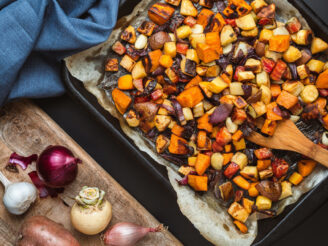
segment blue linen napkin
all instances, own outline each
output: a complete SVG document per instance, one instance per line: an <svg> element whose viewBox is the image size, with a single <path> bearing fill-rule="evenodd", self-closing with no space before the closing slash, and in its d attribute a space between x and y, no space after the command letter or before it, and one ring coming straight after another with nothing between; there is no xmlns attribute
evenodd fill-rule
<svg viewBox="0 0 328 246"><path fill-rule="evenodd" d="M61 81L60 74L60 60L70 55L98 44L105 41L114 27L116 22L119 0L0 0L0 105L7 101L20 97L29 98L39 98L59 95L64 93L64 87Z"/></svg>

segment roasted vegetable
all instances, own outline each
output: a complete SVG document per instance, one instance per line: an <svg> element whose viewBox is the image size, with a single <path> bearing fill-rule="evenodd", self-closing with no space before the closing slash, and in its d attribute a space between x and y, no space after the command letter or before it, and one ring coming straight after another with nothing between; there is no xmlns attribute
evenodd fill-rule
<svg viewBox="0 0 328 246"><path fill-rule="evenodd" d="M166 4L162 3L154 3L156 4L152 5L148 11L148 15L150 20L159 25L162 25L169 21L174 12L174 8Z"/></svg>

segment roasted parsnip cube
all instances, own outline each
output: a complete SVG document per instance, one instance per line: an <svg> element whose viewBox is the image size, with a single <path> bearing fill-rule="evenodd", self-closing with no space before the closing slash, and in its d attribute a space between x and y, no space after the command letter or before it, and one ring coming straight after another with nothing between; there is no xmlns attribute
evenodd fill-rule
<svg viewBox="0 0 328 246"><path fill-rule="evenodd" d="M308 77L309 76L309 72L310 72L308 68L304 63L303 65L297 66L297 72L300 78L300 79L304 79Z"/></svg>
<svg viewBox="0 0 328 246"><path fill-rule="evenodd" d="M256 206L258 210L267 210L271 209L272 203L272 201L268 198L260 195L260 196L257 197L256 202Z"/></svg>
<svg viewBox="0 0 328 246"><path fill-rule="evenodd" d="M121 39L128 42L132 44L134 44L136 40L136 34L135 29L134 27L130 25L131 26L129 26L123 31L121 35Z"/></svg>
<svg viewBox="0 0 328 246"><path fill-rule="evenodd" d="M264 0L254 0L251 4L251 6L256 14L257 13L264 7L268 5L267 4Z"/></svg>
<svg viewBox="0 0 328 246"><path fill-rule="evenodd" d="M235 219L244 223L245 223L249 215L249 214L245 208L238 203L237 202L233 202L235 203L232 203L228 210L228 213Z"/></svg>
<svg viewBox="0 0 328 246"><path fill-rule="evenodd" d="M163 135L159 135L156 140L156 149L157 153L163 153L168 146L169 146L170 140L166 137Z"/></svg>
<svg viewBox="0 0 328 246"><path fill-rule="evenodd" d="M238 125L232 121L233 120L229 117L227 117L226 122L226 126L229 132L233 134L234 133L238 130Z"/></svg>
<svg viewBox="0 0 328 246"><path fill-rule="evenodd" d="M200 65L196 66L196 73L201 76L205 76L206 72L208 69L208 67L207 66L203 66Z"/></svg>
<svg viewBox="0 0 328 246"><path fill-rule="evenodd" d="M223 47L222 46L222 51L224 55L227 55L232 51L233 47L232 43L231 43L227 45ZM230 63L229 65L231 65Z"/></svg>
<svg viewBox="0 0 328 246"><path fill-rule="evenodd" d="M243 84L239 82L232 82L232 84L231 82L229 86L230 88L230 94L233 95L237 96L238 95L244 95L244 90L243 92L242 86Z"/></svg>
<svg viewBox="0 0 328 246"><path fill-rule="evenodd" d="M312 54L316 54L324 51L328 49L328 44L326 42L319 38L315 37L312 42L311 46L311 50Z"/></svg>
<svg viewBox="0 0 328 246"><path fill-rule="evenodd" d="M312 31L308 30L301 30L296 33L292 35L291 36L292 39L296 44L301 45L306 45L310 44L310 42L312 38Z"/></svg>
<svg viewBox="0 0 328 246"><path fill-rule="evenodd" d="M325 63L319 60L311 59L307 64L307 66L311 72L314 72L318 74L322 72L325 65Z"/></svg>
<svg viewBox="0 0 328 246"><path fill-rule="evenodd" d="M190 16L196 17L198 13L197 8L193 5L192 1L188 0L182 0L180 8L180 13L181 15Z"/></svg>
<svg viewBox="0 0 328 246"><path fill-rule="evenodd" d="M209 101L205 100L204 99L203 104L205 111L208 111L214 107Z"/></svg>
<svg viewBox="0 0 328 246"><path fill-rule="evenodd" d="M144 21L138 28L137 30L138 32L147 36L151 36L156 26L156 24L152 22L148 21Z"/></svg>
<svg viewBox="0 0 328 246"><path fill-rule="evenodd" d="M199 59L197 53L195 49L188 49L186 54L186 58L195 62L198 64L199 63Z"/></svg>
<svg viewBox="0 0 328 246"><path fill-rule="evenodd" d="M269 178L273 176L273 173L271 165L270 167L266 169L259 172L259 176L261 180L264 180Z"/></svg>
<svg viewBox="0 0 328 246"><path fill-rule="evenodd" d="M224 183L219 186L220 194L221 198L225 201L228 201L233 197L234 193L233 187L231 182L229 181L228 181Z"/></svg>
<svg viewBox="0 0 328 246"><path fill-rule="evenodd" d="M274 36L281 35L288 35L290 34L286 28L285 28L283 24L281 25L283 26L279 26L273 30L273 34Z"/></svg>
<svg viewBox="0 0 328 246"><path fill-rule="evenodd" d="M261 116L267 112L266 105L261 101L257 101L259 102L253 103L251 105L255 111L256 113L256 117L260 117Z"/></svg>
<svg viewBox="0 0 328 246"><path fill-rule="evenodd" d="M224 89L228 87L228 84L223 81L221 77L216 77L215 79L210 82L209 86L209 90L214 93L218 93L217 94L224 90Z"/></svg>
<svg viewBox="0 0 328 246"><path fill-rule="evenodd" d="M279 199L280 200L284 199L290 196L292 196L293 192L292 191L292 185L291 183L287 181L285 181L281 182L281 184L282 191L281 195Z"/></svg>
<svg viewBox="0 0 328 246"><path fill-rule="evenodd" d="M265 57L271 59L276 62L280 59L281 59L283 54L281 53L269 50L269 46L267 45L265 48Z"/></svg>
<svg viewBox="0 0 328 246"><path fill-rule="evenodd" d="M194 172L195 170L195 168L190 166L181 166L178 171L179 173L185 176L189 174L190 172Z"/></svg>
<svg viewBox="0 0 328 246"><path fill-rule="evenodd" d="M248 70L249 70L257 74L260 73L261 73L262 70L261 61L253 58L251 58L247 60L245 64L245 69Z"/></svg>
<svg viewBox="0 0 328 246"><path fill-rule="evenodd" d="M257 37L258 35L258 29L257 27L253 29L248 31L244 30L241 32L241 35L245 37Z"/></svg>
<svg viewBox="0 0 328 246"><path fill-rule="evenodd" d="M108 72L113 72L118 71L118 60L115 58L109 58L107 61L106 65L105 66L105 71Z"/></svg>
<svg viewBox="0 0 328 246"><path fill-rule="evenodd" d="M165 73L172 83L177 83L179 79L178 75L177 75L173 69L169 68L168 67L165 71Z"/></svg>
<svg viewBox="0 0 328 246"><path fill-rule="evenodd" d="M243 16L236 19L236 25L243 30L244 30L248 31L253 29L256 28L256 24L252 15L250 14Z"/></svg>
<svg viewBox="0 0 328 246"><path fill-rule="evenodd" d="M140 123L140 121L139 117L134 110L132 110L132 109L128 111L124 116L127 122L130 127L138 127Z"/></svg>
<svg viewBox="0 0 328 246"><path fill-rule="evenodd" d="M176 47L176 43L174 42L166 42L164 45L164 54L171 56L173 58L175 57L177 52Z"/></svg>
<svg viewBox="0 0 328 246"><path fill-rule="evenodd" d="M204 32L204 27L203 26L199 24L195 24L192 28L192 33L195 34L200 34Z"/></svg>
<svg viewBox="0 0 328 246"><path fill-rule="evenodd" d="M225 25L222 30L220 34L221 45L224 46L225 46L237 40L237 36L233 29L231 25Z"/></svg>
<svg viewBox="0 0 328 246"><path fill-rule="evenodd" d="M205 75L207 77L217 77L219 75L220 71L220 67L218 65L214 65L209 67L208 68Z"/></svg>
<svg viewBox="0 0 328 246"><path fill-rule="evenodd" d="M133 68L131 72L133 80L134 79L141 79L147 76L147 74L144 67L142 63L142 61L138 61Z"/></svg>
<svg viewBox="0 0 328 246"><path fill-rule="evenodd" d="M245 166L240 172L241 175L246 178L253 181L257 181L258 179L258 171L256 166Z"/></svg>
<svg viewBox="0 0 328 246"><path fill-rule="evenodd" d="M269 74L265 71L263 71L257 74L256 75L256 82L258 86L259 87L263 85L264 85L268 87L270 86L270 79Z"/></svg>
<svg viewBox="0 0 328 246"><path fill-rule="evenodd" d="M175 6L179 6L181 1L182 0L166 0L164 1L170 4Z"/></svg>
<svg viewBox="0 0 328 246"><path fill-rule="evenodd" d="M211 160L211 166L216 170L221 170L223 165L224 158L222 154L220 153L214 153L213 155L212 153Z"/></svg>
<svg viewBox="0 0 328 246"><path fill-rule="evenodd" d="M261 97L261 101L265 103L263 104L267 104L266 105L270 103L271 99L271 92L270 88L264 85L261 85L260 90L261 88L262 93Z"/></svg>
<svg viewBox="0 0 328 246"><path fill-rule="evenodd" d="M240 71L238 74L238 81L243 82L250 81L256 78L255 77L255 76L253 72L251 71Z"/></svg>
<svg viewBox="0 0 328 246"><path fill-rule="evenodd" d="M261 42L268 43L270 39L271 39L273 35L273 31L268 29L263 29L260 34L259 41Z"/></svg>
<svg viewBox="0 0 328 246"><path fill-rule="evenodd" d="M315 85L306 85L300 95L303 101L308 104L313 102L318 98L319 94L318 90Z"/></svg>
<svg viewBox="0 0 328 246"><path fill-rule="evenodd" d="M195 33L197 34L192 33L189 37L190 43L195 50L197 48L197 44L199 43L203 43L207 42L205 40L205 34L203 33Z"/></svg>
<svg viewBox="0 0 328 246"><path fill-rule="evenodd" d="M186 107L182 109L184 116L184 117L186 121L192 120L194 119L193 114L191 109L187 107Z"/></svg>
<svg viewBox="0 0 328 246"><path fill-rule="evenodd" d="M303 91L304 87L303 83L302 83L299 81L288 81L282 84L282 89L286 91L295 96L297 96Z"/></svg>
<svg viewBox="0 0 328 246"><path fill-rule="evenodd" d="M173 14L175 10L174 8L166 4L162 3L156 3L150 7L148 11L148 15L150 20L159 25L162 25L169 21Z"/></svg>
<svg viewBox="0 0 328 246"><path fill-rule="evenodd" d="M287 51L284 52L283 57L285 61L291 63L296 61L302 57L302 54L300 50L293 46L290 46Z"/></svg>
<svg viewBox="0 0 328 246"><path fill-rule="evenodd" d="M204 115L204 111L203 102L201 102L199 103L193 107L193 113L195 118L196 118L200 117Z"/></svg>
<svg viewBox="0 0 328 246"><path fill-rule="evenodd" d="M205 97L211 98L213 94L209 89L210 83L211 82L201 82L200 81L199 86L202 90L205 95L207 96Z"/></svg>
<svg viewBox="0 0 328 246"><path fill-rule="evenodd" d="M176 34L179 39L183 39L189 37L189 36L192 32L190 26L186 25L184 25L180 26L178 29L177 27Z"/></svg>
<svg viewBox="0 0 328 246"><path fill-rule="evenodd" d="M238 165L239 165L241 171L244 167L246 167L248 163L248 159L246 155L244 153L240 152L236 152L231 159L231 162L233 162L237 164Z"/></svg>
<svg viewBox="0 0 328 246"><path fill-rule="evenodd" d="M121 66L127 70L127 71L131 72L134 67L136 63L134 60L127 55L124 55L124 56L121 61L120 63L120 67Z"/></svg>

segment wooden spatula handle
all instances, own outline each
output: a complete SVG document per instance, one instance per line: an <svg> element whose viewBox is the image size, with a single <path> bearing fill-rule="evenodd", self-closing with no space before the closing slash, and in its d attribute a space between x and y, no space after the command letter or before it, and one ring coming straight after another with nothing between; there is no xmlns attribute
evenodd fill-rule
<svg viewBox="0 0 328 246"><path fill-rule="evenodd" d="M307 155L310 159L311 158L316 161L327 167L328 167L328 150L325 149L316 144L313 144L311 148L312 151Z"/></svg>

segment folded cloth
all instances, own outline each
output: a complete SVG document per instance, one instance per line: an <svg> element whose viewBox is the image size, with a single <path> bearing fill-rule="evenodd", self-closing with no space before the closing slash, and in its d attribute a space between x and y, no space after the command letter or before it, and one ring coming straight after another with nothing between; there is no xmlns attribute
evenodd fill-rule
<svg viewBox="0 0 328 246"><path fill-rule="evenodd" d="M114 27L116 22L119 0L0 0L0 31L1 35L0 42L0 105L9 100L22 97L29 98L39 98L59 95L64 92L64 87L61 81L60 74L60 60L67 56L105 41Z"/></svg>

